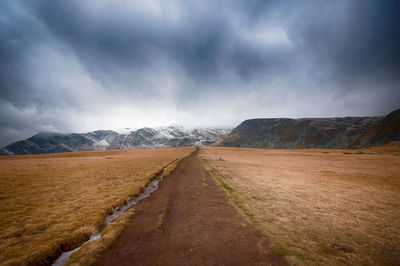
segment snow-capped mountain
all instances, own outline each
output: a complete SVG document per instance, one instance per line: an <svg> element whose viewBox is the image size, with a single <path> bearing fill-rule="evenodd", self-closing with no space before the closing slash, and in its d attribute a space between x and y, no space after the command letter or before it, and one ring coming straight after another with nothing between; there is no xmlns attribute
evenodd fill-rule
<svg viewBox="0 0 400 266"><path fill-rule="evenodd" d="M218 140L225 136L230 130L218 128L203 128L189 129L179 126L174 126L151 128L143 128L137 129L129 128L125 128L121 130L100 130L84 133L75 133L67 134L43 132L35 135L27 139L13 143L2 148L2 153L13 154L33 154L62 152L95 150L126 149L161 148L168 147L207 146L214 144Z"/></svg>

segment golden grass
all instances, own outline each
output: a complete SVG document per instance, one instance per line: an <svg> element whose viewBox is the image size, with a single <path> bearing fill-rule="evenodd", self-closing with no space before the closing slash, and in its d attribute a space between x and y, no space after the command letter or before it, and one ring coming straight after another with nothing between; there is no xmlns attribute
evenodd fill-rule
<svg viewBox="0 0 400 266"><path fill-rule="evenodd" d="M46 262L52 256L59 255L62 250L70 250L86 240L94 230L100 226L104 218L106 212L121 204L130 196L138 194L141 190L153 176L171 162L189 155L194 148L171 148L152 150L130 150L86 152L6 157L0 157L0 265L19 265L34 262Z"/></svg>
<svg viewBox="0 0 400 266"><path fill-rule="evenodd" d="M107 226L102 233L101 238L90 242L84 245L76 252L72 254L66 264L67 265L75 265L73 266L82 265L95 265L101 253L111 246L117 238L122 232L128 224L130 219L134 214L134 209L129 209L126 213L120 216L114 221Z"/></svg>
<svg viewBox="0 0 400 266"><path fill-rule="evenodd" d="M204 164L220 180L236 206L254 225L256 229L269 236L276 252L284 256L294 264L313 264L334 265L341 264L364 265L400 265L400 156L394 156L393 152L376 148L358 153L353 150L273 150L230 148L202 148L199 155L205 159ZM224 160L215 160L218 155Z"/></svg>

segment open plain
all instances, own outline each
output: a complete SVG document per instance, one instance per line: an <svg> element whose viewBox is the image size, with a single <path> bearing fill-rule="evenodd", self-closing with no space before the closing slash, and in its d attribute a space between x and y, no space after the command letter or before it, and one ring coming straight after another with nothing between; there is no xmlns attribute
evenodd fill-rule
<svg viewBox="0 0 400 266"><path fill-rule="evenodd" d="M33 263L46 264L52 261L63 251L72 249L84 242L101 225L106 213L110 211L113 207L121 205L129 196L137 195L155 174L167 166L173 167L178 161L192 152L194 148L169 148L165 149L102 151L7 157L0 157L0 265L19 265Z"/></svg>
<svg viewBox="0 0 400 266"><path fill-rule="evenodd" d="M398 152L398 147L377 148L363 151L347 150L277 150L234 148L202 148L200 154L203 159L203 164L211 173L226 191L234 205L254 226L256 230L260 231L269 237L276 252L286 257L290 263L307 264L334 265L341 264L364 265L400 265L400 156L396 156Z"/></svg>
<svg viewBox="0 0 400 266"><path fill-rule="evenodd" d="M246 263L299 264L316 264L333 265L342 264L395 265L399 263L400 227L400 160L398 145L362 150L316 150L304 149L278 150L212 147L202 148L178 164L180 160L193 152L194 148L170 148L166 149L105 151L6 157L0 157L1 172L0 181L0 261L2 265L15 265L35 263L49 264L64 251L71 250L85 242L93 232L100 229L106 213L125 202L127 198L137 195L150 179L164 168L168 174L178 165L176 170L160 183L160 189L106 227L101 234L101 238L88 243L70 257L68 264L84 265L93 264L109 265L116 261L119 265L142 264L217 264L242 265Z"/></svg>

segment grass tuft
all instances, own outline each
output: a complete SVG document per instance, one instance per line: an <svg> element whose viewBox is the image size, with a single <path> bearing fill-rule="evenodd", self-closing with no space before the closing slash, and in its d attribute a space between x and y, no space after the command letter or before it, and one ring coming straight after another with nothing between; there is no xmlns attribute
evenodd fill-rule
<svg viewBox="0 0 400 266"><path fill-rule="evenodd" d="M279 246L274 249L274 250L278 255L283 256L288 256L292 254L291 251L284 247L280 245Z"/></svg>
<svg viewBox="0 0 400 266"><path fill-rule="evenodd" d="M235 192L235 189L234 189L227 184L219 177L217 175L214 171L211 171L211 173L218 182L222 188L224 188L229 194L233 194L231 193Z"/></svg>
<svg viewBox="0 0 400 266"><path fill-rule="evenodd" d="M159 216L158 223L158 229L162 229L165 219L166 215L168 211L169 200L169 198L166 202L162 212Z"/></svg>
<svg viewBox="0 0 400 266"><path fill-rule="evenodd" d="M84 245L76 252L72 254L68 261L66 265L95 265L102 252L111 246L129 223L130 218L134 215L134 209L129 209L126 213L120 216L114 221L107 226L103 231L100 239L90 242Z"/></svg>

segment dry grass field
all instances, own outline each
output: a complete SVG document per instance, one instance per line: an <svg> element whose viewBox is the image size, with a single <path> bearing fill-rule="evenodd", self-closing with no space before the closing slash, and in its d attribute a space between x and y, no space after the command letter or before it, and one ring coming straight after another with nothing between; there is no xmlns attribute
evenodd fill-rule
<svg viewBox="0 0 400 266"><path fill-rule="evenodd" d="M280 254L284 255L292 264L310 264L333 265L343 264L360 265L400 265L400 158L397 147L387 147L381 150L377 148L361 152L340 150L275 150L232 148L202 148L200 154L203 159L203 163L226 191L237 208L254 224L255 228L268 236L271 240L273 248ZM215 159L222 156L222 160Z"/></svg>
<svg viewBox="0 0 400 266"><path fill-rule="evenodd" d="M129 150L69 153L41 155L6 157L0 157L0 265L19 265L34 262L44 262L50 256L60 253L62 249L69 250L81 243L95 230L100 226L106 213L113 207L121 204L130 196L136 195L156 173L173 161L189 155L193 150L192 148L170 148L151 150Z"/></svg>

